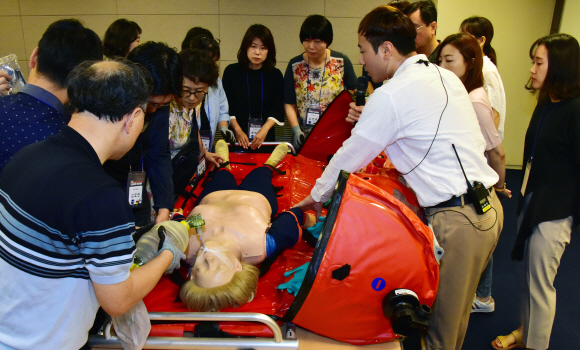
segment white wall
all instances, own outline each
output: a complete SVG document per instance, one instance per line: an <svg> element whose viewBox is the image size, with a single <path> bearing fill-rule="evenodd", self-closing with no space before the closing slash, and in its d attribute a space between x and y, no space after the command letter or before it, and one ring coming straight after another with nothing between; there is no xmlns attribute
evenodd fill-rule
<svg viewBox="0 0 580 350"><path fill-rule="evenodd" d="M580 0L565 0L561 23L560 24L560 33L564 33L569 34L573 36L578 40L580 40L580 21L578 20L578 16L580 13Z"/></svg>
<svg viewBox="0 0 580 350"><path fill-rule="evenodd" d="M269 27L273 33L278 51L278 68L283 71L291 58L303 51L298 36L300 26L306 16L315 13L327 16L333 25L335 38L331 48L347 54L355 66L356 73L361 74L361 68L358 64L357 27L363 16L378 5L385 4L389 0L368 0L362 1L340 0L96 0L1 0L2 10L0 21L4 28L0 45L0 57L12 53L16 54L25 73L27 72L28 58L48 25L57 19L75 17L102 37L110 23L119 18L125 18L136 21L143 29L142 42L150 40L167 42L170 46L179 47L188 29L195 26L206 27L222 40L221 70L235 61L238 48L247 27L254 23L262 23ZM523 87L529 76L530 60L528 56L528 48L536 39L549 33L555 0L438 0L438 38L442 39L457 31L462 20L472 15L480 15L489 18L495 26L495 36L492 43L498 54L498 67L507 92L507 113L504 146L507 156L507 164L516 167L521 165L525 132L536 101ZM566 0L562 30L580 38L580 22L572 17L580 12L580 0Z"/></svg>
<svg viewBox="0 0 580 350"><path fill-rule="evenodd" d="M498 68L506 90L507 108L503 145L506 152L506 164L510 167L521 168L525 133L527 129L536 101L524 87L529 78L530 60L528 54L530 46L536 39L549 34L555 1L551 0L439 0L438 5L438 28L437 37L442 40L447 36L457 32L461 23L464 19L474 15L481 16L488 18L494 26L494 37L492 43L498 58ZM568 0L567 2L580 2L576 0ZM578 5L575 13L578 14Z"/></svg>

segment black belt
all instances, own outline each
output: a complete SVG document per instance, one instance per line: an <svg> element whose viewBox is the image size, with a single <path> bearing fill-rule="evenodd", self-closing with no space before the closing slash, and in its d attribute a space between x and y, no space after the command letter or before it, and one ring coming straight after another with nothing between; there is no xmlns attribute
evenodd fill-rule
<svg viewBox="0 0 580 350"><path fill-rule="evenodd" d="M470 196L469 197L466 193L459 196L454 196L450 199L433 206L427 208L441 208L452 207L461 206L462 204L462 197L463 199L463 205L472 204L472 200ZM488 192L491 193L492 187L490 187L489 189L488 187Z"/></svg>

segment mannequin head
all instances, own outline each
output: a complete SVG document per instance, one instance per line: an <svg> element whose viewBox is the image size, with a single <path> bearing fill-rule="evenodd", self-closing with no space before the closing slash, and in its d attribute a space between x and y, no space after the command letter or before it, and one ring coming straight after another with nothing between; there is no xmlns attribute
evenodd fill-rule
<svg viewBox="0 0 580 350"><path fill-rule="evenodd" d="M181 288L180 295L183 302L186 307L191 310L202 311L212 311L216 312L229 307L238 307L247 303L252 299L257 287L259 271L256 267L245 263L240 263L240 270L233 273L230 281L224 284L206 288L197 285L195 277L191 280L186 282Z"/></svg>

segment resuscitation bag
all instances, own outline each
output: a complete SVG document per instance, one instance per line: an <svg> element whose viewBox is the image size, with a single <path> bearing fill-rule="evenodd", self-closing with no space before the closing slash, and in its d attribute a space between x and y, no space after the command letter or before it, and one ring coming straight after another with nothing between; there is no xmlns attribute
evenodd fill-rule
<svg viewBox="0 0 580 350"><path fill-rule="evenodd" d="M158 230L161 226L165 230L166 238L171 240L174 245L183 252L184 252L189 242L188 228L181 222L169 220L155 225L138 240L136 244L136 250L132 269L148 262L155 257L162 244L159 238Z"/></svg>
<svg viewBox="0 0 580 350"><path fill-rule="evenodd" d="M402 186L398 181L379 176L380 187L371 183L372 176L352 174L343 171L339 177L327 214L325 222L303 282L294 301L284 316L285 320L324 336L341 341L359 345L387 342L399 337L393 330L390 321L383 312L383 301L392 290L410 290L416 295L420 303L430 307L433 303L437 292L439 271L433 248L433 233L412 210L393 194L404 193L409 203L416 203L416 199L406 188L404 192L397 190L397 186Z"/></svg>

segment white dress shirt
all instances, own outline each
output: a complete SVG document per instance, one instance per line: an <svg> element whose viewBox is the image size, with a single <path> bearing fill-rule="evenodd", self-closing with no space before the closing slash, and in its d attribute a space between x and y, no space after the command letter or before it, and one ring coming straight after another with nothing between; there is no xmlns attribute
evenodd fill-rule
<svg viewBox="0 0 580 350"><path fill-rule="evenodd" d="M488 94L489 99L491 103L492 108L498 112L500 118L498 126L498 131L501 141L504 137L504 129L506 110L506 97L503 84L497 68L486 55L484 56L483 61L484 88Z"/></svg>
<svg viewBox="0 0 580 350"><path fill-rule="evenodd" d="M466 193L467 184L451 144L455 145L469 181L478 181L489 187L498 182L498 175L487 164L484 154L486 144L481 132L473 107L463 84L454 73L431 64L416 63L420 60L428 61L426 55L416 55L405 60L388 82L378 89L369 97L361 116L350 137L336 153L311 192L314 201L323 202L329 199L341 169L351 172L359 170L384 150L393 164L416 193L421 206L428 207L448 200L452 197Z"/></svg>

